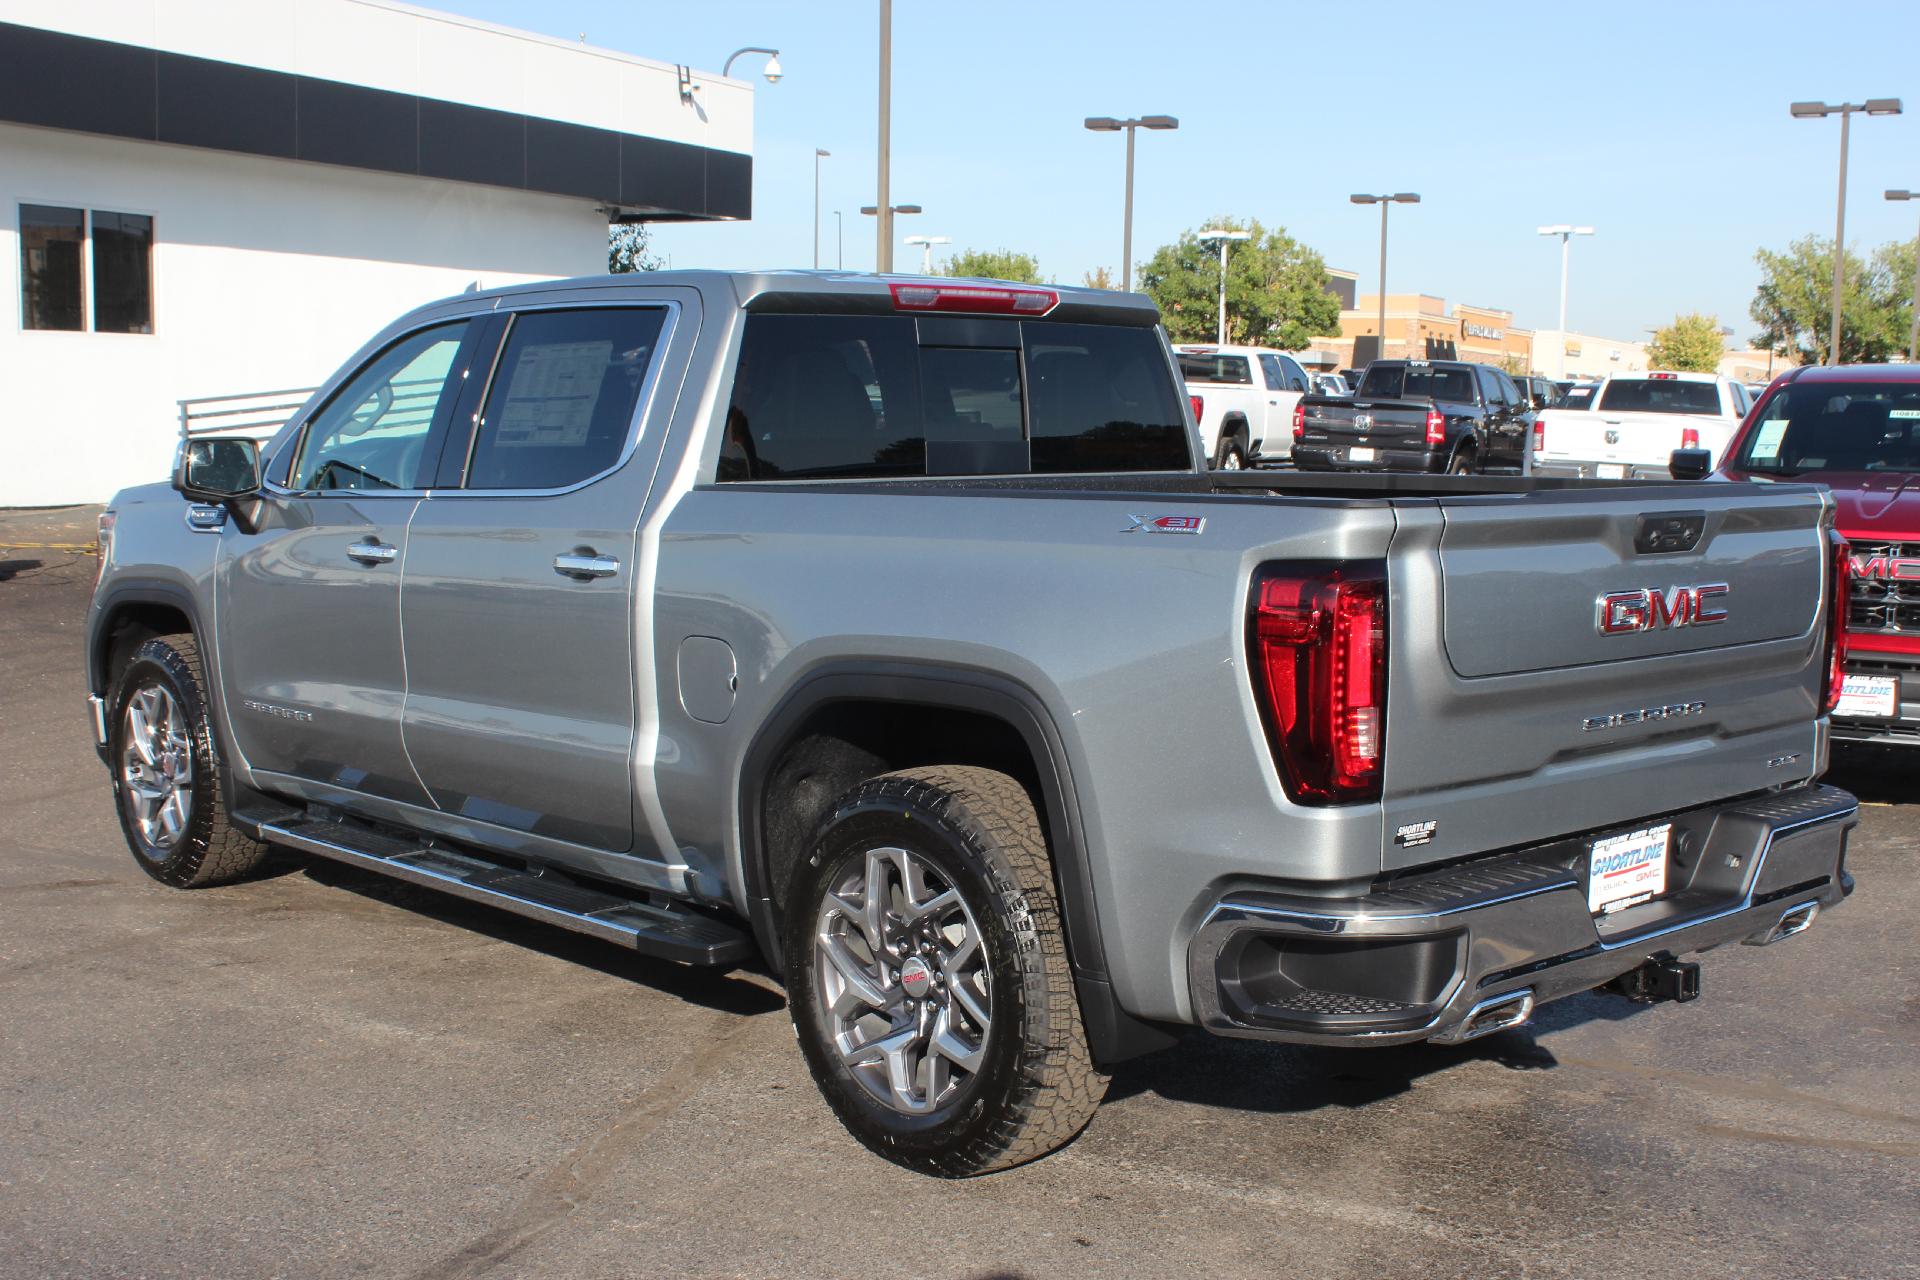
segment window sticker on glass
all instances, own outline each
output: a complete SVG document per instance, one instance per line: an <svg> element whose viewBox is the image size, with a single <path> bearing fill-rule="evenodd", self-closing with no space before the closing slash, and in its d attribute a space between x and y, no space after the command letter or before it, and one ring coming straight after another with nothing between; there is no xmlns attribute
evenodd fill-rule
<svg viewBox="0 0 1920 1280"><path fill-rule="evenodd" d="M1764 422L1759 427L1752 449L1752 456L1756 458L1772 459L1778 457L1788 424L1786 420L1775 419Z"/></svg>
<svg viewBox="0 0 1920 1280"><path fill-rule="evenodd" d="M584 444L613 349L610 339L573 343L529 346L520 356L493 438L496 448Z"/></svg>

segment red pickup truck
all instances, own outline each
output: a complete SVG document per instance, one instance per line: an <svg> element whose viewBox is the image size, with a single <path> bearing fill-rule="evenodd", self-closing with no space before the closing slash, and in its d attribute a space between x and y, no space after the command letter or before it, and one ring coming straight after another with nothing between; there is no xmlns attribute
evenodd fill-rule
<svg viewBox="0 0 1920 1280"><path fill-rule="evenodd" d="M1719 473L1734 479L1798 478L1825 482L1835 495L1837 529L1851 544L1850 603L1846 620L1844 689L1832 719L1835 739L1899 746L1920 746L1920 364L1798 368L1775 379L1749 414L1725 454Z"/></svg>

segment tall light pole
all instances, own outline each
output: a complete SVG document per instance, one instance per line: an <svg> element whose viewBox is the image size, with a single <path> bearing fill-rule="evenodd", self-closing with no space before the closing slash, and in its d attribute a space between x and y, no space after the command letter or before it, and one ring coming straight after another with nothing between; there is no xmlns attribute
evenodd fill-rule
<svg viewBox="0 0 1920 1280"><path fill-rule="evenodd" d="M836 268L844 271L844 234L843 211L835 210L837 246Z"/></svg>
<svg viewBox="0 0 1920 1280"><path fill-rule="evenodd" d="M1920 363L1920 233L1916 233L1916 262L1914 288L1914 305L1907 352L1908 362ZM1890 201L1905 201L1920 200L1920 192L1905 190L1887 190L1884 197Z"/></svg>
<svg viewBox="0 0 1920 1280"><path fill-rule="evenodd" d="M815 148L814 155L814 188L813 255L813 267L817 270L820 264L819 242L821 205L820 194L820 159L831 156L831 152L825 149Z"/></svg>
<svg viewBox="0 0 1920 1280"><path fill-rule="evenodd" d="M1838 113L1842 118L1832 290L1831 324L1828 364L1839 364L1842 326L1842 299L1844 283L1844 232L1850 122L1851 114L1862 112L1871 115L1896 115L1902 112L1901 100L1894 98L1868 99L1860 104L1829 104L1818 102L1798 102L1790 104L1790 114L1797 119L1823 118Z"/></svg>
<svg viewBox="0 0 1920 1280"><path fill-rule="evenodd" d="M888 206L883 216L877 206L861 206L860 213L865 216L874 216L891 228L893 217L897 215L916 215L923 212L922 206L915 204L900 204ZM891 245L889 240L883 266L876 259L876 271L891 272L893 268Z"/></svg>
<svg viewBox="0 0 1920 1280"><path fill-rule="evenodd" d="M1235 241L1245 241L1251 238L1250 233L1219 228L1210 228L1201 230L1198 237L1203 240L1213 240L1219 242L1220 276L1217 345L1227 345L1226 301L1226 280L1228 244Z"/></svg>
<svg viewBox="0 0 1920 1280"><path fill-rule="evenodd" d="M1558 327L1562 335L1567 331L1567 302L1569 247L1571 238L1576 235L1594 235L1594 227L1578 227L1566 224L1538 228L1538 235L1557 235L1562 239L1561 270Z"/></svg>
<svg viewBox="0 0 1920 1280"><path fill-rule="evenodd" d="M1417 193L1402 192L1387 194L1350 194L1350 202L1359 205L1377 204L1381 205L1381 226L1378 313L1378 358L1385 359L1385 331L1387 286L1386 282L1388 207L1391 203L1419 203L1421 198Z"/></svg>
<svg viewBox="0 0 1920 1280"><path fill-rule="evenodd" d="M1092 117L1084 119L1084 127L1091 131L1112 132L1125 130L1126 136L1126 155L1123 227L1123 258L1122 291L1130 291L1133 206L1135 130L1140 128L1155 130L1173 130L1179 128L1177 118L1163 115L1124 119L1109 117Z"/></svg>
<svg viewBox="0 0 1920 1280"><path fill-rule="evenodd" d="M917 235L906 237L904 243L910 245L917 245L923 248L923 275L932 275L932 249L935 245L952 243L952 237L940 236Z"/></svg>
<svg viewBox="0 0 1920 1280"><path fill-rule="evenodd" d="M890 88L891 66L891 0L879 0L879 58L878 143L876 272L887 273L892 271L893 227L893 209L890 203Z"/></svg>

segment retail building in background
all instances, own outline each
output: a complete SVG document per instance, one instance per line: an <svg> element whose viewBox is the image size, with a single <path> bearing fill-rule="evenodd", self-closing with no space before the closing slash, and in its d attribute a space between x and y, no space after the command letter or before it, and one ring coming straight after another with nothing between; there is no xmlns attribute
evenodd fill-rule
<svg viewBox="0 0 1920 1280"><path fill-rule="evenodd" d="M0 470L0 507L100 501L124 485L163 478L173 451L179 400L315 386L389 319L418 304L464 290L606 271L608 222L743 219L751 214L753 89L733 79L380 0L305 0L298 4L190 0L84 5L41 0L0 0L0 290L11 314L0 321L0 365L10 394L0 425L10 463Z"/></svg>

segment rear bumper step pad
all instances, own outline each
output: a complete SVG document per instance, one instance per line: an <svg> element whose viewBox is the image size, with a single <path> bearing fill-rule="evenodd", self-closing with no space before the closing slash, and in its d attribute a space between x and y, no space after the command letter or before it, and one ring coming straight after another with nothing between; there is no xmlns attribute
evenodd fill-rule
<svg viewBox="0 0 1920 1280"><path fill-rule="evenodd" d="M642 953L694 966L727 967L751 960L758 952L749 934L722 921L672 906L627 897L559 878L502 866L450 849L423 846L354 823L292 817L259 823L259 838L622 945Z"/></svg>

